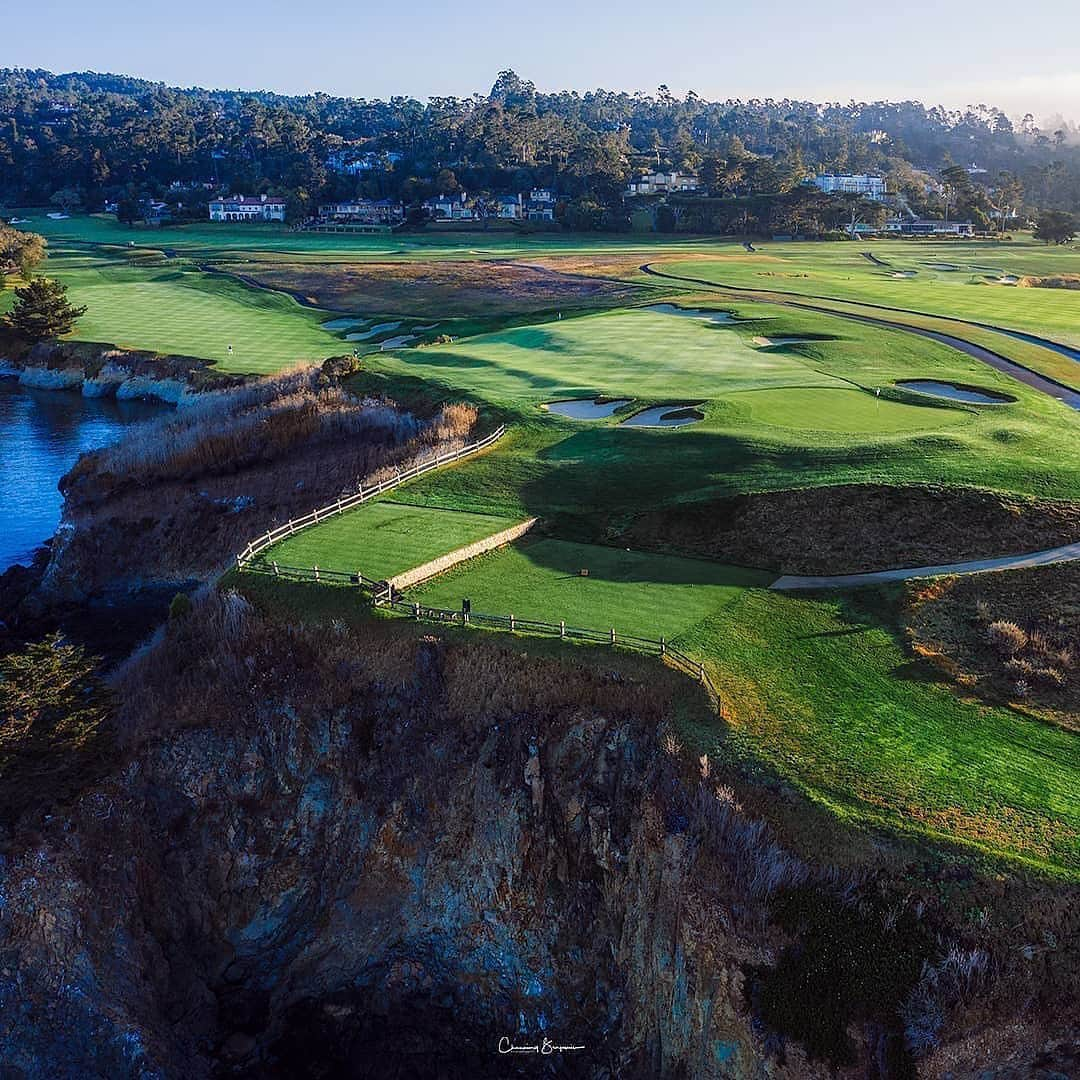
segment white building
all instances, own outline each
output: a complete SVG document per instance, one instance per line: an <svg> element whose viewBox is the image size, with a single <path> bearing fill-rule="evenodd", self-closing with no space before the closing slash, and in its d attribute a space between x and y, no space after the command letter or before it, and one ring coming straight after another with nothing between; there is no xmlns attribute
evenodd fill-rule
<svg viewBox="0 0 1080 1080"><path fill-rule="evenodd" d="M875 201L884 201L887 194L887 187L885 179L879 175L861 174L824 174L814 178L811 182L825 194L856 194Z"/></svg>
<svg viewBox="0 0 1080 1080"><path fill-rule="evenodd" d="M462 191L451 195L439 195L424 202L423 207L434 220L471 220L476 216L473 206L469 202L466 192Z"/></svg>
<svg viewBox="0 0 1080 1080"><path fill-rule="evenodd" d="M401 204L388 199L379 200L358 199L350 201L325 204L319 207L318 217L323 221L351 222L369 224L397 224L404 220L404 214Z"/></svg>
<svg viewBox="0 0 1080 1080"><path fill-rule="evenodd" d="M501 195L496 198L497 216L502 219L513 220L521 220L524 215L523 196L519 195Z"/></svg>
<svg viewBox="0 0 1080 1080"><path fill-rule="evenodd" d="M675 193L690 193L698 190L699 182L696 176L675 170L670 172L654 172L642 174L630 181L624 193L626 197L642 196Z"/></svg>
<svg viewBox="0 0 1080 1080"><path fill-rule="evenodd" d="M285 221L285 202L283 198L265 195L251 196L232 195L209 201L209 216L211 221Z"/></svg>

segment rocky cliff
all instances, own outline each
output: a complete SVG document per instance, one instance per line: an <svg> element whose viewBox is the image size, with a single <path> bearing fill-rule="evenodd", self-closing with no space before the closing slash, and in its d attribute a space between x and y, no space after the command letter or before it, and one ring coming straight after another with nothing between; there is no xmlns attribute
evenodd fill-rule
<svg viewBox="0 0 1080 1080"><path fill-rule="evenodd" d="M197 605L116 674L111 773L47 816L28 813L11 827L0 873L0 1070L21 1080L79 1078L583 1076L801 1077L914 1075L893 1000L893 972L919 974L921 929L896 944L914 913L900 905L876 921L873 892L852 875L812 869L780 847L698 763L684 763L669 723L679 711L708 719L708 704L678 675L643 659L605 654L602 663L563 652L536 657L516 643L458 636L441 639L403 622L299 628L263 615L232 593ZM786 902L806 896L839 927L823 950L812 929L801 942L782 914ZM852 1006L846 965L852 941L868 943L873 954L867 999ZM785 1037L772 1023L789 1008L806 1039ZM545 1045L567 1048L546 1054L502 1049ZM773 978L784 962L803 983Z"/></svg>

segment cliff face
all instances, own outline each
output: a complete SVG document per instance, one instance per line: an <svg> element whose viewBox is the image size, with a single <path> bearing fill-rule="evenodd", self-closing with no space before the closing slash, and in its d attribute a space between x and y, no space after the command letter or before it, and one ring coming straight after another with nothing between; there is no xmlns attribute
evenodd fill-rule
<svg viewBox="0 0 1080 1080"><path fill-rule="evenodd" d="M711 810L700 816L654 736L673 684L650 688L620 675L579 675L572 688L557 664L537 665L518 653L503 653L493 668L490 652L424 640L387 645L378 657L357 660L353 635L341 631L314 660L310 640L297 630L272 644L233 602L233 656L184 660L191 639L178 632L121 676L130 749L118 774L18 843L0 872L0 1058L26 1078L70 1076L366 1075L361 1064L385 1060L402 1076L536 1074L536 1062L497 1054L499 1037L584 1046L549 1058L579 1075L816 1075L803 1061L794 1072L765 1061L741 999L742 964L768 960L760 916L738 909L740 861L717 862L691 821L720 821ZM195 667L217 664L224 695L184 702ZM147 670L153 664L162 684L160 693L132 692ZM213 726L187 726L199 712L217 717ZM721 871L706 884L704 866Z"/></svg>
<svg viewBox="0 0 1080 1080"><path fill-rule="evenodd" d="M913 1075L893 1024L872 1011L911 949L890 944L908 916L892 911L880 942L865 948L865 903L844 898L852 882L811 869L776 845L700 767L684 764L666 724L676 710L707 710L679 675L641 659L607 653L601 666L560 654L539 656L482 635L438 639L404 622L299 629L265 617L231 594L204 601L116 674L115 768L65 809L17 824L0 867L0 1061L19 1080L89 1077L130 1078L557 1075L601 1077L900 1077ZM843 997L848 974L838 960L854 949L863 966L869 1012L840 1018L831 1034L851 1044L839 1057L808 1059L803 1042L769 1033L759 1017L791 1008L796 1026ZM819 947L776 923L777 898L810 889L828 893L823 954L806 970L799 959ZM576 1046L544 1057L498 1053L502 1037L516 1046ZM796 975L789 989L760 976L787 964Z"/></svg>

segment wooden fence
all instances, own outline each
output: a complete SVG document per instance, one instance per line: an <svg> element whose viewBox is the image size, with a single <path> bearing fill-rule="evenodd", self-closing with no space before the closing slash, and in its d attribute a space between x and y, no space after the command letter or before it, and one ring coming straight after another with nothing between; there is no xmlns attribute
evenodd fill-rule
<svg viewBox="0 0 1080 1080"><path fill-rule="evenodd" d="M525 634L533 634L618 647L659 657L666 663L700 682L722 716L723 708L717 688L701 662L671 646L663 636L656 639L622 633L613 627L603 630L572 626L561 620L556 623L522 618L514 615L497 615L434 607L407 600L390 582L371 579L359 572L332 571L317 567L297 567L273 562L245 565L245 570L290 580L355 586L375 607L420 621L493 629Z"/></svg>
<svg viewBox="0 0 1080 1080"><path fill-rule="evenodd" d="M391 582L369 578L360 571L344 571L286 565L276 561L252 562L255 557L278 541L364 503L440 466L452 463L489 447L506 433L504 424L489 435L456 451L434 456L399 473L394 477L290 521L258 537L236 556L237 569L291 580L354 586L377 607L421 621L482 627L519 633L534 634L619 647L660 657L665 663L700 681L722 716L723 707L717 690L703 664L671 646L663 636L654 639L621 633L615 628L600 630L571 626L563 620L556 623L519 618L512 614L504 616L431 607L404 599Z"/></svg>
<svg viewBox="0 0 1080 1080"><path fill-rule="evenodd" d="M277 542L302 530L360 505L430 471L482 451L495 443L506 431L505 425L501 425L488 436L453 451L437 454L398 473L393 477L367 488L361 484L357 492L288 522L257 537L235 556L237 569L245 569L253 558Z"/></svg>

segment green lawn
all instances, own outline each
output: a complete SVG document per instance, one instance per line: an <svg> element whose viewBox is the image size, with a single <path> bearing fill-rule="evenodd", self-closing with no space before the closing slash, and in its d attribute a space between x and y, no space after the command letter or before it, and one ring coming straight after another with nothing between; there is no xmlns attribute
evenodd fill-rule
<svg viewBox="0 0 1080 1080"><path fill-rule="evenodd" d="M995 283L998 269L1014 276L1080 273L1080 251L1075 246L1049 247L1026 240L1000 244L880 241L847 243L803 243L763 242L753 254L734 248L713 258L666 263L661 270L735 286L861 301L1012 328L1080 346L1080 291L1017 287ZM877 266L863 257L861 251L869 249L889 266ZM902 272L915 272L913 277L891 277ZM944 265L960 267L954 270L942 269Z"/></svg>
<svg viewBox="0 0 1080 1080"><path fill-rule="evenodd" d="M614 627L618 632L656 639L662 636L672 639L739 597L746 588L768 584L775 575L696 559L653 554L552 539L527 539L475 559L408 591L407 598L427 605L458 609L464 596L471 599L474 611L556 623L564 619L567 625L602 630Z"/></svg>
<svg viewBox="0 0 1080 1080"><path fill-rule="evenodd" d="M715 732L714 753L739 751L763 756L791 782L846 817L971 842L991 851L1010 851L1034 862L1080 874L1080 751L1075 734L1012 710L961 700L952 689L937 684L904 650L873 608L889 604L873 594L818 600L756 590L745 593L680 639L681 647L704 656L729 708L733 732L725 748L723 733Z"/></svg>
<svg viewBox="0 0 1080 1080"><path fill-rule="evenodd" d="M403 234L325 234L293 231L289 226L269 223L200 223L162 228L130 228L105 215L78 215L62 220L49 219L43 210L20 210L13 213L25 222L20 226L57 242L162 249L204 258L248 252L264 252L279 255L343 258L399 256L471 258L484 256L638 252L650 253L659 250L716 251L731 246L732 241L716 238L679 238L649 234L618 236L567 234L556 231L529 233L502 230L448 231L433 229Z"/></svg>
<svg viewBox="0 0 1080 1080"><path fill-rule="evenodd" d="M262 562L278 561L281 565L322 568L352 572L359 570L368 578L384 579L510 527L520 519L407 505L386 501L378 501L340 515L276 544L259 557Z"/></svg>
<svg viewBox="0 0 1080 1080"><path fill-rule="evenodd" d="M75 339L106 342L123 347L192 356L215 361L221 370L248 373L267 373L301 362L317 362L348 349L339 338L318 326L327 315L306 310L289 297L245 286L228 278L214 277L192 270L129 267L114 261L62 256L49 259L46 270L67 285L71 300L88 308L72 335Z"/></svg>

